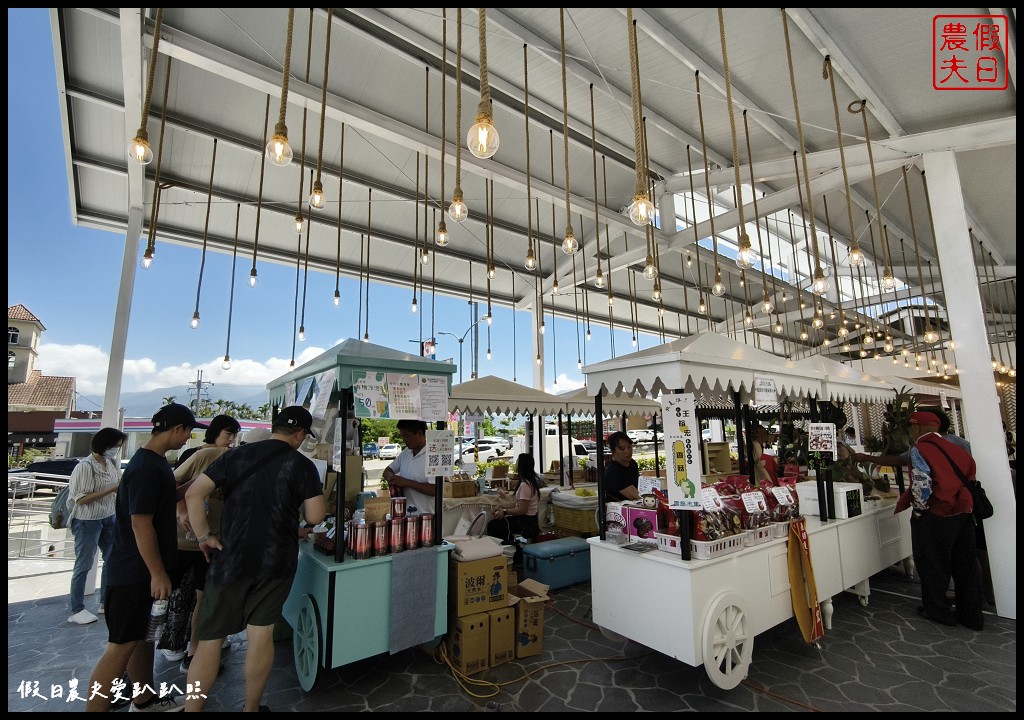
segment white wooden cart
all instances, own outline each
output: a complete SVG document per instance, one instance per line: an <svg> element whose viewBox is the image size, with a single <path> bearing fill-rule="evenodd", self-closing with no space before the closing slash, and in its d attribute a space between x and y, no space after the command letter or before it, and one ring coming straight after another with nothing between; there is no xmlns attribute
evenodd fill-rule
<svg viewBox="0 0 1024 720"><path fill-rule="evenodd" d="M676 552L656 551L639 554L595 537L590 539L593 619L602 629L627 638L695 667L703 664L713 684L725 689L735 688L746 676L751 660L755 636L793 616L788 568L787 539L779 538L710 560L682 560ZM893 515L893 501L871 502L860 517L822 522L815 516L806 519L817 590L826 628L831 628L832 597L848 588L860 596L862 605L868 604L869 577L911 555L909 512ZM660 623L639 610L639 599L644 605L667 609Z"/></svg>

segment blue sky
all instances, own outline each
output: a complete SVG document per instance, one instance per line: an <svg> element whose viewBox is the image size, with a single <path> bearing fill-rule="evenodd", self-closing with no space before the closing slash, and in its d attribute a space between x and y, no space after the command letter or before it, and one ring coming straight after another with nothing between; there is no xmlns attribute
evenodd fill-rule
<svg viewBox="0 0 1024 720"><path fill-rule="evenodd" d="M8 8L8 136L13 148L8 161L8 304L24 304L45 326L36 367L47 375L75 376L80 394L98 394L104 389L125 239L123 235L77 227L72 222L55 76L53 41L47 9ZM287 371L292 352L296 268L260 262L258 286L248 287L249 262L241 257L237 264L230 344L231 370L220 368L226 350L231 256L209 252L205 266L200 309L202 321L197 331L189 327L195 301L201 252L158 241L157 260L148 271L137 270L128 335L122 392L181 385L194 380L198 368L215 384L264 384ZM358 280L342 277L342 307L333 306L334 274L310 273L305 310L306 341L294 344L297 365L350 337L363 337L357 320ZM534 358L529 313L516 313L514 333L512 311L496 307L491 333L492 361L486 361L486 324L480 325L479 372L531 384ZM578 340L576 321L559 320L552 329L549 317L545 348L545 386L561 392L584 384L575 362L582 353L584 364L612 357L608 330L592 324L593 341ZM419 315L410 313L411 290L374 283L371 287L370 342L416 353L416 339L430 336L430 297L422 301L423 331L421 336ZM434 323L438 359L459 358L458 342L439 331L463 335L472 322L467 300L438 297ZM630 334L617 330L615 340L617 355L631 351ZM464 379L471 373L469 336L464 346ZM640 347L651 347L658 338L640 337Z"/></svg>

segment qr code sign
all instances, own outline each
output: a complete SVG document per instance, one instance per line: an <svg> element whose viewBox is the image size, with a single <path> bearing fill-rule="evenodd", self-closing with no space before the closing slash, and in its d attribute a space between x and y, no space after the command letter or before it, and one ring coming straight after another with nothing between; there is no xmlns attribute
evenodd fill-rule
<svg viewBox="0 0 1024 720"><path fill-rule="evenodd" d="M440 453L440 467L446 468L452 466L453 460L453 453Z"/></svg>
<svg viewBox="0 0 1024 720"><path fill-rule="evenodd" d="M936 15L933 19L933 88L939 90L1004 90L1008 88L1007 56L1008 20L1006 15Z"/></svg>

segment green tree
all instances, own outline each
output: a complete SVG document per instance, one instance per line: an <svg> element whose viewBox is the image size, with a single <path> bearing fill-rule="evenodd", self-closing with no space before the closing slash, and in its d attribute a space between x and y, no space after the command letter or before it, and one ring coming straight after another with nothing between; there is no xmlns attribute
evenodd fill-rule
<svg viewBox="0 0 1024 720"><path fill-rule="evenodd" d="M376 442L379 437L388 437L391 442L399 443L402 440L397 428L397 420L375 419L363 418L361 421L361 440L368 442Z"/></svg>

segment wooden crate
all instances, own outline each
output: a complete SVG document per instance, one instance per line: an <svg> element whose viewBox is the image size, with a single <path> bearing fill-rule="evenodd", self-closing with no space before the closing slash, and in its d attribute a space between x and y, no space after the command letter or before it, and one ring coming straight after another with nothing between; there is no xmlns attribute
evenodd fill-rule
<svg viewBox="0 0 1024 720"><path fill-rule="evenodd" d="M556 529L576 535L585 535L589 536L598 534L595 509L585 509L569 508L553 505L554 519L554 525Z"/></svg>
<svg viewBox="0 0 1024 720"><path fill-rule="evenodd" d="M446 481L444 485L444 496L454 498L473 497L479 495L479 488L476 480L460 480L458 481Z"/></svg>

